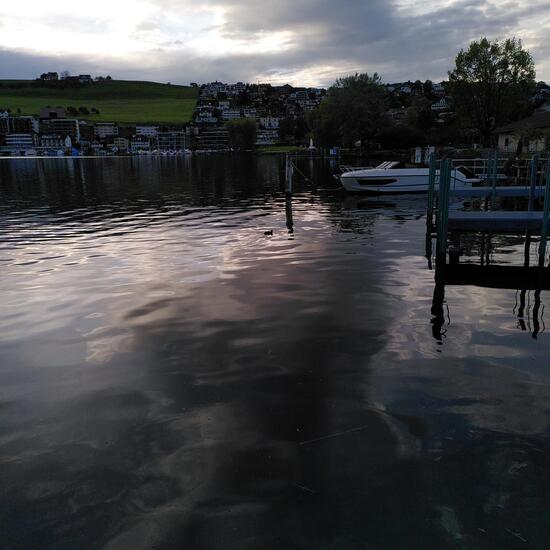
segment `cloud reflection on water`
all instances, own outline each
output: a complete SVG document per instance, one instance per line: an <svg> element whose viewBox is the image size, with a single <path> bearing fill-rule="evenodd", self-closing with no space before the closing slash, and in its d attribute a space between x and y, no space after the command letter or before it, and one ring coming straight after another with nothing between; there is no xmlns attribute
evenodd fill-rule
<svg viewBox="0 0 550 550"><path fill-rule="evenodd" d="M316 547L361 548L391 543L402 548L414 539L425 548L440 548L456 542L490 548L511 544L505 525L527 535L533 544L548 539L543 493L550 485L545 467L547 456L546 337L535 343L513 328L512 291L458 288L446 292L453 319L442 347L433 339L429 320L434 282L423 255L422 201L359 202L300 189L293 201L294 235L289 241L277 159L222 159L216 164L196 159L190 164L162 163L151 169L148 159L80 162L67 172L57 163L51 177L27 181L32 172L25 163L26 179L8 185L2 223L12 236L3 248L5 292L0 324L13 332L0 350L5 422L0 443L8 540L32 544L147 548L183 546L194 548ZM40 252L41 264L21 265L28 252ZM319 183L329 176L324 165L314 166ZM41 237L23 237L32 225ZM4 176L18 171L0 164Z"/></svg>

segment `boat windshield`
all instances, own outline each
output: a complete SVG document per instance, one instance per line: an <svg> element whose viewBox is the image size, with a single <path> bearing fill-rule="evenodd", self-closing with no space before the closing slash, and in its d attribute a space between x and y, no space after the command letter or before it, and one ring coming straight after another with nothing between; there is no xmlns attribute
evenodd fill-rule
<svg viewBox="0 0 550 550"><path fill-rule="evenodd" d="M459 172L467 179L477 179L477 177L475 173L470 169L464 166L459 166L455 169Z"/></svg>

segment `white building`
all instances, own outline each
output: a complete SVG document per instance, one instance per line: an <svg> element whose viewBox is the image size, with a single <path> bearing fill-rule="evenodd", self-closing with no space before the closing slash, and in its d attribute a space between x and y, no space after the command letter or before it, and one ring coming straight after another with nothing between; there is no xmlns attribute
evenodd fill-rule
<svg viewBox="0 0 550 550"><path fill-rule="evenodd" d="M444 83L442 82L440 83L433 83L432 86L432 92L437 95L442 96L444 96L446 92L445 91Z"/></svg>
<svg viewBox="0 0 550 550"><path fill-rule="evenodd" d="M214 116L213 112L210 110L200 110L195 117L195 122L199 124L215 124L218 122L218 118Z"/></svg>
<svg viewBox="0 0 550 550"><path fill-rule="evenodd" d="M150 151L151 147L150 144L149 139L143 136L134 136L130 143L130 149L135 152L144 151Z"/></svg>
<svg viewBox="0 0 550 550"><path fill-rule="evenodd" d="M239 109L227 109L222 112L222 114L223 120L226 121L233 120L241 118L241 110Z"/></svg>
<svg viewBox="0 0 550 550"><path fill-rule="evenodd" d="M246 107L242 109L241 108L242 114L242 116L246 118L256 118L257 116L257 110L254 108L250 108Z"/></svg>
<svg viewBox="0 0 550 550"><path fill-rule="evenodd" d="M268 145L272 145L277 142L279 137L277 129L258 129L256 137L256 146Z"/></svg>
<svg viewBox="0 0 550 550"><path fill-rule="evenodd" d="M280 118L276 117L268 116L264 117L260 117L259 120L259 124L262 128L267 129L277 129L279 128Z"/></svg>
<svg viewBox="0 0 550 550"><path fill-rule="evenodd" d="M156 137L158 133L158 126L136 126L136 135L141 136L145 136L151 138Z"/></svg>
<svg viewBox="0 0 550 550"><path fill-rule="evenodd" d="M541 112L522 120L509 124L498 129L494 132L498 135L498 147L500 151L514 153L517 151L520 139L522 142L523 151L533 153L545 151L550 148L550 112Z"/></svg>
<svg viewBox="0 0 550 550"><path fill-rule="evenodd" d="M20 133L18 134L9 134L5 136L6 141L6 145L2 149L3 153L18 154L23 154L34 147L35 143L33 134L27 133Z"/></svg>
<svg viewBox="0 0 550 550"><path fill-rule="evenodd" d="M65 140L61 136L54 134L46 134L41 136L40 141L40 147L46 150L61 150L65 149Z"/></svg>
<svg viewBox="0 0 550 550"><path fill-rule="evenodd" d="M159 132L156 139L156 145L158 149L163 150L184 150L187 146L187 139L185 131L168 131L164 132Z"/></svg>
<svg viewBox="0 0 550 550"><path fill-rule="evenodd" d="M436 102L431 105L431 110L436 112L438 111L442 111L447 110L451 107L450 106L446 98L442 97Z"/></svg>
<svg viewBox="0 0 550 550"><path fill-rule="evenodd" d="M104 139L110 137L117 137L119 132L118 128L114 122L99 122L94 124L94 133L96 137L100 139Z"/></svg>

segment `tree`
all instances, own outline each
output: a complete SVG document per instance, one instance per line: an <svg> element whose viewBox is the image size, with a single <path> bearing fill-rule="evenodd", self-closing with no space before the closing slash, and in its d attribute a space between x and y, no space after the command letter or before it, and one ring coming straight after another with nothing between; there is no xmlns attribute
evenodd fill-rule
<svg viewBox="0 0 550 550"><path fill-rule="evenodd" d="M247 150L253 149L256 141L257 128L255 119L249 118L242 118L228 121L226 124L229 136L229 142L231 147L236 149Z"/></svg>
<svg viewBox="0 0 550 550"><path fill-rule="evenodd" d="M416 80L415 82L411 84L411 89L415 95L419 95L423 94L423 85L421 81L420 80Z"/></svg>
<svg viewBox="0 0 550 550"><path fill-rule="evenodd" d="M280 120L278 129L279 137L281 141L285 141L291 139L294 135L295 126L294 119L290 118L284 118Z"/></svg>
<svg viewBox="0 0 550 550"><path fill-rule="evenodd" d="M84 115L88 115L89 113L89 112L88 108L84 106L80 106L78 109L79 112Z"/></svg>
<svg viewBox="0 0 550 550"><path fill-rule="evenodd" d="M282 141L289 141L298 142L304 140L304 139L309 131L308 121L303 117L295 118L284 118L279 123L279 139Z"/></svg>
<svg viewBox="0 0 550 550"><path fill-rule="evenodd" d="M433 87L433 82L430 80L426 80L423 85L423 92L425 97L429 99L433 99L434 98Z"/></svg>
<svg viewBox="0 0 550 550"><path fill-rule="evenodd" d="M325 136L336 130L338 144L351 145L359 140L363 146L371 141L375 136L379 129L383 126L388 97L380 77L375 72L372 76L364 73L338 79L329 90L317 113L312 116L312 126L318 131L322 128ZM324 141L317 133L315 137L320 143Z"/></svg>
<svg viewBox="0 0 550 550"><path fill-rule="evenodd" d="M386 127L379 132L377 138L384 149L393 149L398 148L405 149L413 147L426 145L426 134L419 129L408 126L400 125L401 126Z"/></svg>
<svg viewBox="0 0 550 550"><path fill-rule="evenodd" d="M535 85L535 69L532 57L528 51L523 49L521 40L513 38L502 41L489 41L486 37L480 40L472 42L467 51L461 50L456 58L454 71L449 72L449 90L452 97L458 114L465 120L470 120L480 133L486 146L492 142L492 134L496 127L504 123L527 114L528 99Z"/></svg>

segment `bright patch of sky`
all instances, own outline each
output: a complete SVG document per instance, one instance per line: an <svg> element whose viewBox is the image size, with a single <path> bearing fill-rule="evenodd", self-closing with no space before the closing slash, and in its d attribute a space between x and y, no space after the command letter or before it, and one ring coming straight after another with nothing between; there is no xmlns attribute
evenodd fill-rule
<svg viewBox="0 0 550 550"><path fill-rule="evenodd" d="M328 85L337 77L357 71L379 72L385 80L426 79L440 80L446 76L458 51L483 35L492 39L519 36L534 55L539 79L550 79L550 2L546 0L357 0L281 0L263 3L257 0L38 0L0 1L0 74L6 78L34 78L43 71L68 69L72 72L111 73L114 77L146 79L183 83L219 79L319 85Z"/></svg>
<svg viewBox="0 0 550 550"><path fill-rule="evenodd" d="M263 53L281 50L288 47L288 32L260 33L247 40L235 40L223 36L219 29L225 21L223 8L215 6L172 6L167 8L145 0L97 0L81 3L75 11L75 1L63 0L50 0L45 3L40 0L25 0L0 7L0 17L3 27L0 36L0 46L56 54L111 55L115 57L133 56L138 53L163 49L190 50L194 53L215 56L230 54Z"/></svg>

